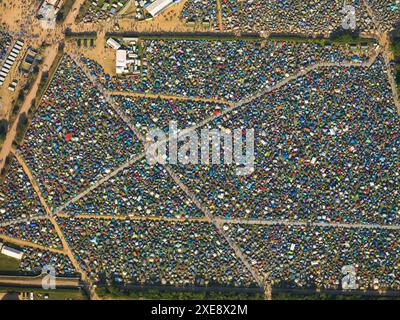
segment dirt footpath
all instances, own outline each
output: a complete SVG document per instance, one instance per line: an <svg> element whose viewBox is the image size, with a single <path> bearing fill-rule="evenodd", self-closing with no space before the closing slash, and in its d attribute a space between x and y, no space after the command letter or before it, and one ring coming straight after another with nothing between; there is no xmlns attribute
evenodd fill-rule
<svg viewBox="0 0 400 320"><path fill-rule="evenodd" d="M41 74L44 70L48 72L54 61L58 51L58 46L54 45L53 46L46 48L44 55L45 58L40 71L39 72L35 82L31 90L26 97L24 102L19 113L10 130L7 135L6 139L3 144L0 154L0 170L2 169L5 163L5 159L11 151L12 147L12 143L15 138L16 134L19 116L23 113L27 114L31 106L32 100L36 98L37 92L41 79Z"/></svg>
<svg viewBox="0 0 400 320"><path fill-rule="evenodd" d="M0 284L12 286L16 285L21 286L19 285L28 286L36 286L41 287L42 283L43 275L35 276L10 276L0 275ZM56 286L65 287L78 287L80 283L80 279L76 278L56 277Z"/></svg>

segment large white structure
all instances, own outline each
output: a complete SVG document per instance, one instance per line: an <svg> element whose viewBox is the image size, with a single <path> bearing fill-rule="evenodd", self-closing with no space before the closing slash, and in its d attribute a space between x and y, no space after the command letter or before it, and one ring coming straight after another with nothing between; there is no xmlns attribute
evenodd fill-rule
<svg viewBox="0 0 400 320"><path fill-rule="evenodd" d="M117 50L116 53L116 73L118 74L122 74L127 72L127 68L128 64L127 59L127 51L125 50Z"/></svg>
<svg viewBox="0 0 400 320"><path fill-rule="evenodd" d="M23 252L20 251L16 249L9 247L8 247L4 245L1 249L1 253L5 255L16 259L21 260L23 256Z"/></svg>
<svg viewBox="0 0 400 320"><path fill-rule="evenodd" d="M154 17L169 7L169 6L175 2L174 0L157 0L153 2L145 7L146 11L153 17Z"/></svg>

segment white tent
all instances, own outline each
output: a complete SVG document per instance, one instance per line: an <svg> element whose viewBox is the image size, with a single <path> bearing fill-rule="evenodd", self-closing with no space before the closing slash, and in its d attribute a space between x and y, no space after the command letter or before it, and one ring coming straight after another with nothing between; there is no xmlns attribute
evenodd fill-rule
<svg viewBox="0 0 400 320"><path fill-rule="evenodd" d="M21 260L24 253L16 249L10 247L4 246L3 246L1 250L1 253L5 255L16 259Z"/></svg>
<svg viewBox="0 0 400 320"><path fill-rule="evenodd" d="M163 11L171 5L174 1L172 0L157 0L145 7L145 8L150 15L154 17Z"/></svg>
<svg viewBox="0 0 400 320"><path fill-rule="evenodd" d="M116 50L120 49L121 45L115 40L113 38L109 38L106 43L109 46L115 50Z"/></svg>

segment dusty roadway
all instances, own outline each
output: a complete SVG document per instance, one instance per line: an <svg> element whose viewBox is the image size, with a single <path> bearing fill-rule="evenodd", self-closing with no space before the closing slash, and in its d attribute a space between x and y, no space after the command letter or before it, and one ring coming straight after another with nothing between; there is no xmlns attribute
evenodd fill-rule
<svg viewBox="0 0 400 320"><path fill-rule="evenodd" d="M79 12L80 8L82 5L86 0L75 0L74 4L69 14L66 18L64 22L64 25L67 27L72 27Z"/></svg>
<svg viewBox="0 0 400 320"><path fill-rule="evenodd" d="M88 219L111 220L118 220L141 221L148 221L146 220L155 221L181 222L208 222L210 221L208 217L176 218L169 218L161 216L132 216L110 215L100 215L86 214L72 215L61 212L57 214L57 217L64 218L72 217L75 219Z"/></svg>
<svg viewBox="0 0 400 320"><path fill-rule="evenodd" d="M373 23L375 27L375 32L377 35L377 39L379 43L382 48L382 52L387 69L388 80L390 84L394 101L397 111L398 115L400 115L400 98L397 90L397 86L394 75L392 71L390 66L390 62L393 58L393 54L390 48L389 32L383 32L381 26L382 21L380 21L376 18L375 13L369 4L367 0L362 0L363 3L368 13L371 17Z"/></svg>
<svg viewBox="0 0 400 320"><path fill-rule="evenodd" d="M43 275L35 276L14 276L0 275L0 284L5 285L14 286L12 285L25 286L29 286L42 287L42 283ZM72 287L77 288L80 284L80 279L78 278L56 277L56 286L63 287Z"/></svg>
<svg viewBox="0 0 400 320"><path fill-rule="evenodd" d="M6 242L14 244L20 246L24 247L28 247L41 250L48 251L59 254L64 254L64 250L60 249L47 247L39 244L24 240L11 237L1 234L0 235L0 239L1 239Z"/></svg>
<svg viewBox="0 0 400 320"><path fill-rule="evenodd" d="M41 77L41 73L44 71L48 71L52 65L57 54L58 46L54 45L47 48L46 49L44 54L45 58L42 66L31 90L26 97L24 102L18 115L7 135L0 153L0 172L3 167L5 162L4 160L11 151L13 140L15 139L19 116L23 113L28 114L28 112L31 107L31 101L36 98L38 88L40 83Z"/></svg>
<svg viewBox="0 0 400 320"><path fill-rule="evenodd" d="M272 226L276 225L293 226L302 226L323 227L327 227L349 229L371 229L394 230L400 230L400 225L389 225L373 224L351 223L322 222L315 222L293 221L279 219L277 220L272 219L270 220L257 219L259 220L239 219L229 219L217 218L218 221L223 224L232 224L255 225L263 225Z"/></svg>
<svg viewBox="0 0 400 320"><path fill-rule="evenodd" d="M141 93L137 92L114 91L105 91L105 94L108 95L115 96L119 95L123 96L140 97L151 98L155 99L158 98L166 100L179 100L188 101L186 100L211 103L215 103L225 105L233 106L235 104L231 101L223 100L212 98L193 97L187 96L170 95L162 94Z"/></svg>

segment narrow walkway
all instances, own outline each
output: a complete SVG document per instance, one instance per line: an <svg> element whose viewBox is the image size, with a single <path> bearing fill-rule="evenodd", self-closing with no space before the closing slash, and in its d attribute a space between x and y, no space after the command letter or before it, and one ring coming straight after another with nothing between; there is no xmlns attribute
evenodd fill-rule
<svg viewBox="0 0 400 320"><path fill-rule="evenodd" d="M47 251L55 253L64 255L65 251L61 249L58 249L44 246L33 242L20 239L12 237L2 234L0 234L0 239L1 239L6 242L7 242L23 247L28 247L45 251Z"/></svg>
<svg viewBox="0 0 400 320"><path fill-rule="evenodd" d="M390 42L390 37L389 32L383 32L381 28L381 24L382 22L377 19L373 10L369 4L367 0L363 0L363 4L371 18L376 30L376 33L378 33L378 37L379 43L382 48L383 57L386 65L387 69L388 80L391 86L394 103L396 107L398 115L400 116L400 100L397 85L392 71L393 71L390 65L390 57L391 53Z"/></svg>
<svg viewBox="0 0 400 320"><path fill-rule="evenodd" d="M73 214L68 214L61 212L57 213L57 217L63 218L86 219L112 220L119 220L142 221L156 221L179 222L210 222L209 217L202 217L180 218L171 218L160 216L135 216L113 215L104 215L82 214L75 215Z"/></svg>
<svg viewBox="0 0 400 320"><path fill-rule="evenodd" d="M128 118L126 114L118 108L116 107L114 102L110 95L107 95L105 90L101 83L91 74L87 68L80 60L77 56L73 55L71 55L72 58L75 62L81 69L88 78L96 87L105 98L110 107L114 110L114 111L125 123L135 134L142 142L146 140L144 138L142 135L132 123Z"/></svg>
<svg viewBox="0 0 400 320"><path fill-rule="evenodd" d="M44 215L36 215L38 216L34 216L27 218L16 219L11 221L5 222L0 223L0 227L5 227L14 225L22 223L29 223L33 221L44 220L49 219L50 216Z"/></svg>
<svg viewBox="0 0 400 320"><path fill-rule="evenodd" d="M53 210L55 214L57 214L63 211L68 206L72 203L76 202L85 196L98 187L106 182L110 179L115 176L123 170L127 168L134 163L135 163L141 160L147 155L144 151L143 153L137 156L133 156L127 161L113 171L94 183L87 189L82 192L69 200L61 206Z"/></svg>
<svg viewBox="0 0 400 320"><path fill-rule="evenodd" d="M30 169L23 158L23 156L17 151L15 151L14 154L17 160L22 167L29 180L39 199L41 204L45 210L47 215L51 217L51 211L46 202L42 194L38 184L32 173Z"/></svg>
<svg viewBox="0 0 400 320"><path fill-rule="evenodd" d="M258 220L250 219L242 219L238 218L236 219L232 219L216 218L220 223L225 224L232 224L255 225L261 225L272 226L276 225L293 226L300 226L323 227L339 228L354 229L371 229L394 230L400 230L400 225L389 225L375 224L353 223L347 223L325 222L316 222L294 221L290 221L283 219L273 219L269 220L257 219Z"/></svg>
<svg viewBox="0 0 400 320"><path fill-rule="evenodd" d="M178 133L178 138L197 129L204 126L217 118L220 118L228 114L234 110L257 99L264 95L268 94L276 90L281 88L290 82L295 80L306 75L311 72L325 67L362 67L367 68L371 67L379 55L381 50L377 50L366 62L361 63L353 62L323 62L311 65L288 77L282 80L271 87L266 88L259 91L250 96L240 100L231 107L226 109L222 111L217 115L213 115L205 119L197 124L186 129L182 130ZM166 141L160 141L161 143Z"/></svg>
<svg viewBox="0 0 400 320"><path fill-rule="evenodd" d="M216 0L217 8L218 21L219 31L223 31L224 30L223 23L222 8L221 4L221 0Z"/></svg>
<svg viewBox="0 0 400 320"><path fill-rule="evenodd" d="M201 203L189 189L187 186L182 183L178 177L169 166L165 165L165 168L175 182L185 193L193 202L216 227L218 231L222 234L229 245L243 264L252 275L254 279L260 287L264 287L264 282L261 277L257 270L252 267L240 249L226 234L223 229L223 224L219 223L208 210L208 208Z"/></svg>
<svg viewBox="0 0 400 320"><path fill-rule="evenodd" d="M139 97L156 99L169 100L197 101L209 103L213 103L227 105L234 105L234 103L230 101L212 98L194 97L181 96L173 95L159 94L143 93L137 92L115 91L104 91L106 96L122 96Z"/></svg>

